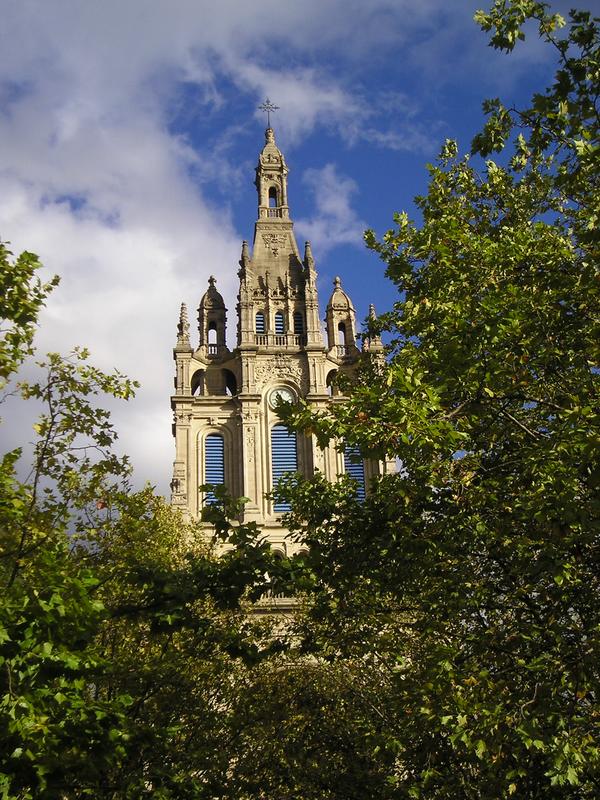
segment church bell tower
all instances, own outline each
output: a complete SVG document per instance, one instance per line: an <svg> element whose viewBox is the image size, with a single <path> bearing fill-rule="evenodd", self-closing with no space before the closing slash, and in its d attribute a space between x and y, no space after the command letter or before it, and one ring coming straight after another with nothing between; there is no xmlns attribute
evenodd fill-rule
<svg viewBox="0 0 600 800"><path fill-rule="evenodd" d="M302 398L317 411L336 401L335 374L352 370L361 354L356 345L355 310L338 277L326 310L325 339L322 332L314 261L310 243L306 241L302 257L296 242L288 202L288 166L269 125L256 169L255 184L258 196L258 210L251 251L246 240L242 243L237 304L237 341L233 351L226 344L226 308L213 276L198 306L198 346L191 345L187 307L182 304L174 353L176 366L175 393L170 400L174 414L173 431L176 445L171 502L190 518L199 518L203 505L213 498L201 490L203 484L224 484L231 495L249 497L243 516L260 524L274 548L284 555L294 549L280 520L287 508L267 496L283 473L294 470L308 476L318 469L331 481L347 471L357 479L358 491L364 491L370 477L384 467L372 462L363 462L357 454L345 448L320 450L313 437L287 430L277 416L277 397L292 400ZM371 342L367 348L374 358L381 354L380 343Z"/></svg>

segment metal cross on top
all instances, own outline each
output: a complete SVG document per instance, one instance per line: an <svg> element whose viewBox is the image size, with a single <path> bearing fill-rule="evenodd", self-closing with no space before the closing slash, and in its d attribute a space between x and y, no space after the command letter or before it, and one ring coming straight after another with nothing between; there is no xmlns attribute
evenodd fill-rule
<svg viewBox="0 0 600 800"><path fill-rule="evenodd" d="M280 109L280 108L272 103L267 97L265 102L259 106L259 109L267 113L268 128L270 128L270 113Z"/></svg>

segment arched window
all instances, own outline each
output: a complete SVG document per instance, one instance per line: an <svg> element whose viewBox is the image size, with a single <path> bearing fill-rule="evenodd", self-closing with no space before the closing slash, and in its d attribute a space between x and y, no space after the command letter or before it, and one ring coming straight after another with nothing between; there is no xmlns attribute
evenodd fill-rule
<svg viewBox="0 0 600 800"><path fill-rule="evenodd" d="M304 333L304 322L302 313L300 311L296 311L293 315L293 319L294 333L300 335Z"/></svg>
<svg viewBox="0 0 600 800"><path fill-rule="evenodd" d="M205 371L201 369L195 371L192 377L191 382L191 391L192 395L201 395L204 393L205 383Z"/></svg>
<svg viewBox="0 0 600 800"><path fill-rule="evenodd" d="M336 392L335 380L337 375L337 370L333 369L328 372L326 379L327 393L328 391L329 396L335 396Z"/></svg>
<svg viewBox="0 0 600 800"><path fill-rule="evenodd" d="M276 187L272 186L269 189L268 197L269 203L269 207L273 208L277 206L277 191Z"/></svg>
<svg viewBox="0 0 600 800"><path fill-rule="evenodd" d="M283 335L285 331L284 320L284 315L282 311L277 311L275 315L275 334L279 335Z"/></svg>
<svg viewBox="0 0 600 800"><path fill-rule="evenodd" d="M220 485L224 484L224 440L222 434L212 433L205 437L204 483ZM213 492L209 491L206 495L206 503L211 504L216 502L216 498Z"/></svg>
<svg viewBox="0 0 600 800"><path fill-rule="evenodd" d="M257 312L255 319L255 330L257 334L265 334L265 317L264 312Z"/></svg>
<svg viewBox="0 0 600 800"><path fill-rule="evenodd" d="M289 430L285 425L277 424L271 430L271 456L273 489L276 488L277 483L284 474L297 471L298 467L296 433ZM281 501L277 501L274 505L274 512L281 512L289 511L290 507L289 503Z"/></svg>
<svg viewBox="0 0 600 800"><path fill-rule="evenodd" d="M208 328L208 344L217 344L217 329L215 321L210 321Z"/></svg>
<svg viewBox="0 0 600 800"><path fill-rule="evenodd" d="M237 394L237 382L234 373L227 369L223 369L223 373L225 388L225 393L229 396L233 396Z"/></svg>
<svg viewBox="0 0 600 800"><path fill-rule="evenodd" d="M346 345L346 327L343 321L338 324L338 344L342 345Z"/></svg>
<svg viewBox="0 0 600 800"><path fill-rule="evenodd" d="M357 482L356 493L357 499L364 500L365 496L365 477L364 464L359 449L355 446L347 446L344 449L344 467L345 473L351 477Z"/></svg>

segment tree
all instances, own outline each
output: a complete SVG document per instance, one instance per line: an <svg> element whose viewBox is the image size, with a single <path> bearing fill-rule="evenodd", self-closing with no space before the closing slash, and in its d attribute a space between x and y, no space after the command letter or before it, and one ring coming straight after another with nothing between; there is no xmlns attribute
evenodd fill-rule
<svg viewBox="0 0 600 800"><path fill-rule="evenodd" d="M430 175L428 194L416 200L423 222L416 225L403 213L380 243L370 232L366 243L381 256L400 295L393 309L374 324L392 335L388 363L365 363L343 401L316 417L305 406L287 410L288 422L315 433L322 444L337 439L360 447L364 457L399 459L400 473L378 479L361 505L347 482L331 487L318 475L308 481L290 480L279 491L294 504L289 524L310 547L305 574L313 582L313 622L305 634L305 646L336 660L367 653L393 677L392 708L383 749L396 757L388 776L397 797L459 798L580 798L597 796L600 779L598 695L600 654L599 515L599 383L598 190L600 26L588 13L572 12L565 37L556 33L564 21L539 2L498 0L489 14L476 14L482 28L493 31L492 46L511 50L528 20L537 20L540 35L557 49L559 64L555 85L523 111L508 110L497 100L484 106L491 116L473 149L484 154L506 147L511 130L517 132L506 167L489 160L478 169L448 141Z"/></svg>
<svg viewBox="0 0 600 800"><path fill-rule="evenodd" d="M96 581L88 570L78 569L70 558L65 530L70 498L67 486L77 483L70 447L78 434L90 434L100 447L111 434L87 415L89 408L83 400L70 398L68 418L55 396L75 380L79 365L50 358L47 363L49 379L47 384L20 385L19 392L45 400L49 407L38 426L39 438L31 482L26 486L15 479L14 468L21 451L7 453L0 464L1 577L2 587L0 626L0 735L2 742L0 761L0 791L5 798L51 797L66 780L74 789L91 782L118 753L123 741L121 730L128 698L116 697L112 703L92 702L85 687L100 665L88 647L102 610L91 593ZM32 343L38 313L57 278L44 284L35 276L40 263L32 253L24 253L14 261L5 245L0 245L3 335L0 350L3 388L18 366L33 352ZM60 502L45 479L54 476L65 491ZM102 377L90 370L85 376L85 385L90 392ZM93 760L86 757L92 752L97 756Z"/></svg>
<svg viewBox="0 0 600 800"><path fill-rule="evenodd" d="M128 400L136 385L118 373L108 375L89 365L87 350L76 350L65 358L51 353L41 364L41 379L18 383L6 390L39 401L45 409L34 427L36 435L31 473L25 483L17 479L14 469L22 451L7 452L0 463L0 793L7 800L34 798L210 797L226 776L231 753L220 746L226 731L229 677L238 665L253 664L269 654L268 624L248 621L245 597L258 597L268 585L264 576L271 563L269 549L256 538L256 529L236 529L231 537L241 548L218 560L195 526L189 526L148 487L138 493L131 490L129 463L113 451L117 436L107 412L96 405L103 393ZM32 339L39 310L56 279L44 285L36 277L39 260L27 252L14 261L4 247L0 251L3 290L2 379L9 380L18 366L33 355ZM228 536L232 528L220 508L211 510L219 535ZM239 509L234 505L226 509L234 518Z"/></svg>

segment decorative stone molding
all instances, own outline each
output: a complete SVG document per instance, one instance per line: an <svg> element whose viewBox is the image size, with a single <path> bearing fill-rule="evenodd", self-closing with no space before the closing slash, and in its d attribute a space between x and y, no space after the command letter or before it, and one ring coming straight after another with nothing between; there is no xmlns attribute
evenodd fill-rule
<svg viewBox="0 0 600 800"><path fill-rule="evenodd" d="M293 380L304 392L306 382L305 369L303 364L284 353L279 353L260 361L256 364L254 372L254 378L257 388L262 389L266 384L271 383L275 380Z"/></svg>
<svg viewBox="0 0 600 800"><path fill-rule="evenodd" d="M270 249L273 256L277 256L280 248L284 246L288 240L287 234L267 233L262 233L262 240L266 247Z"/></svg>
<svg viewBox="0 0 600 800"><path fill-rule="evenodd" d="M187 504L187 497L186 474L185 464L181 462L174 462L173 475L170 485L171 491L172 492L171 499L172 504L183 506Z"/></svg>
<svg viewBox="0 0 600 800"><path fill-rule="evenodd" d="M246 437L247 459L248 463L253 463L255 459L255 431L254 427L248 427L246 430Z"/></svg>

